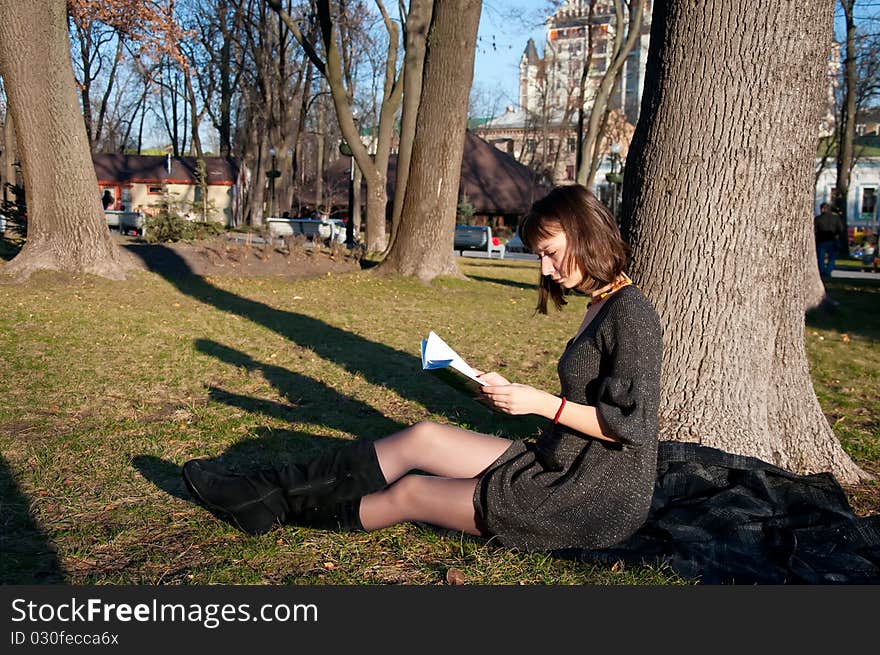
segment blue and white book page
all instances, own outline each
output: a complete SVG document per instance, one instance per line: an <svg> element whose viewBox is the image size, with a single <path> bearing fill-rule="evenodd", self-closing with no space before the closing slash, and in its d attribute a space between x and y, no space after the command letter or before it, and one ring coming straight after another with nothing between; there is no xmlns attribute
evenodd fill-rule
<svg viewBox="0 0 880 655"><path fill-rule="evenodd" d="M421 342L422 365L424 370L435 370L450 367L482 386L487 384L477 377L476 371L470 366L451 348L437 335L432 330L426 339Z"/></svg>

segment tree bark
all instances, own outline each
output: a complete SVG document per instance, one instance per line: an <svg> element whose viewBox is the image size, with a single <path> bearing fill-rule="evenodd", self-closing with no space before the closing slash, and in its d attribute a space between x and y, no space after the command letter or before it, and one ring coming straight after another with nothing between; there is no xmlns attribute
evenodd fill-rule
<svg viewBox="0 0 880 655"><path fill-rule="evenodd" d="M103 215L96 175L91 158L84 124L79 109L71 62L65 0L54 0L32 4L11 0L0 0L0 73L5 81L10 110L14 118L28 201L28 231L26 246L3 270L5 274L25 278L37 270L46 269L74 273L87 273L120 280L133 263L113 241Z"/></svg>
<svg viewBox="0 0 880 655"><path fill-rule="evenodd" d="M833 18L833 0L815 2L746 0L736 5L720 0L670 0L655 5L642 114L627 161L623 203L624 231L632 247L632 273L657 308L663 322L665 341L660 431L663 439L689 441L759 458L796 472L830 471L845 484L866 476L842 449L823 414L813 390L804 344L805 275L803 258L774 256L773 249L782 242L793 253L807 253L812 230L812 179L823 86Z"/></svg>
<svg viewBox="0 0 880 655"><path fill-rule="evenodd" d="M383 272L414 276L428 282L439 275L457 275L458 271L453 251L454 233L466 124L468 97L472 81L477 30L481 11L481 0L465 0L454 2L435 0L432 20L428 38L421 99L416 124L409 178L398 232L394 243L381 267Z"/></svg>

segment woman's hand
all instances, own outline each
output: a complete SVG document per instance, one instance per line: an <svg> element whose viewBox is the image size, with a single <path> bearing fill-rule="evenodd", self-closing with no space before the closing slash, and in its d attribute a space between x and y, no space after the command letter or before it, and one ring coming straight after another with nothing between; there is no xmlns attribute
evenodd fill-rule
<svg viewBox="0 0 880 655"><path fill-rule="evenodd" d="M490 401L493 407L502 412L513 415L535 414L547 417L549 412L552 417L560 400L555 396L527 385L505 383L507 384L489 385L482 388L482 392Z"/></svg>
<svg viewBox="0 0 880 655"><path fill-rule="evenodd" d="M495 372L484 372L474 369L477 377L484 381L489 386L509 385L510 383L506 378Z"/></svg>

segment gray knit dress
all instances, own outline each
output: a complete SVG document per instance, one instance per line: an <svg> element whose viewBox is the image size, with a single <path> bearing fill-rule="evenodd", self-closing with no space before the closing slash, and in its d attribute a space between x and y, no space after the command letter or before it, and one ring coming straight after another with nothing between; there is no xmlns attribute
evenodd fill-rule
<svg viewBox="0 0 880 655"><path fill-rule="evenodd" d="M595 406L604 432L620 439L620 443L605 442L551 423L535 442L515 442L481 476L473 498L477 519L484 532L506 546L526 550L548 550L571 547L602 548L616 544L633 534L645 521L651 502L656 472L662 334L659 319L649 300L634 286L627 286L609 297L586 329L568 344L557 366L563 394L569 401Z"/></svg>

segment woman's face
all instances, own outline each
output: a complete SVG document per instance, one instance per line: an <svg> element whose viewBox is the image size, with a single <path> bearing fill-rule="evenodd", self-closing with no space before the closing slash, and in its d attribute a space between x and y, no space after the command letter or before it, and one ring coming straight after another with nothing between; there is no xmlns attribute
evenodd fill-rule
<svg viewBox="0 0 880 655"><path fill-rule="evenodd" d="M565 263L567 248L567 239L563 230L559 229L548 237L537 242L535 253L539 256L541 264L541 274L549 277L567 290L576 287L583 281L583 274L578 265L574 262L574 271L565 270Z"/></svg>

